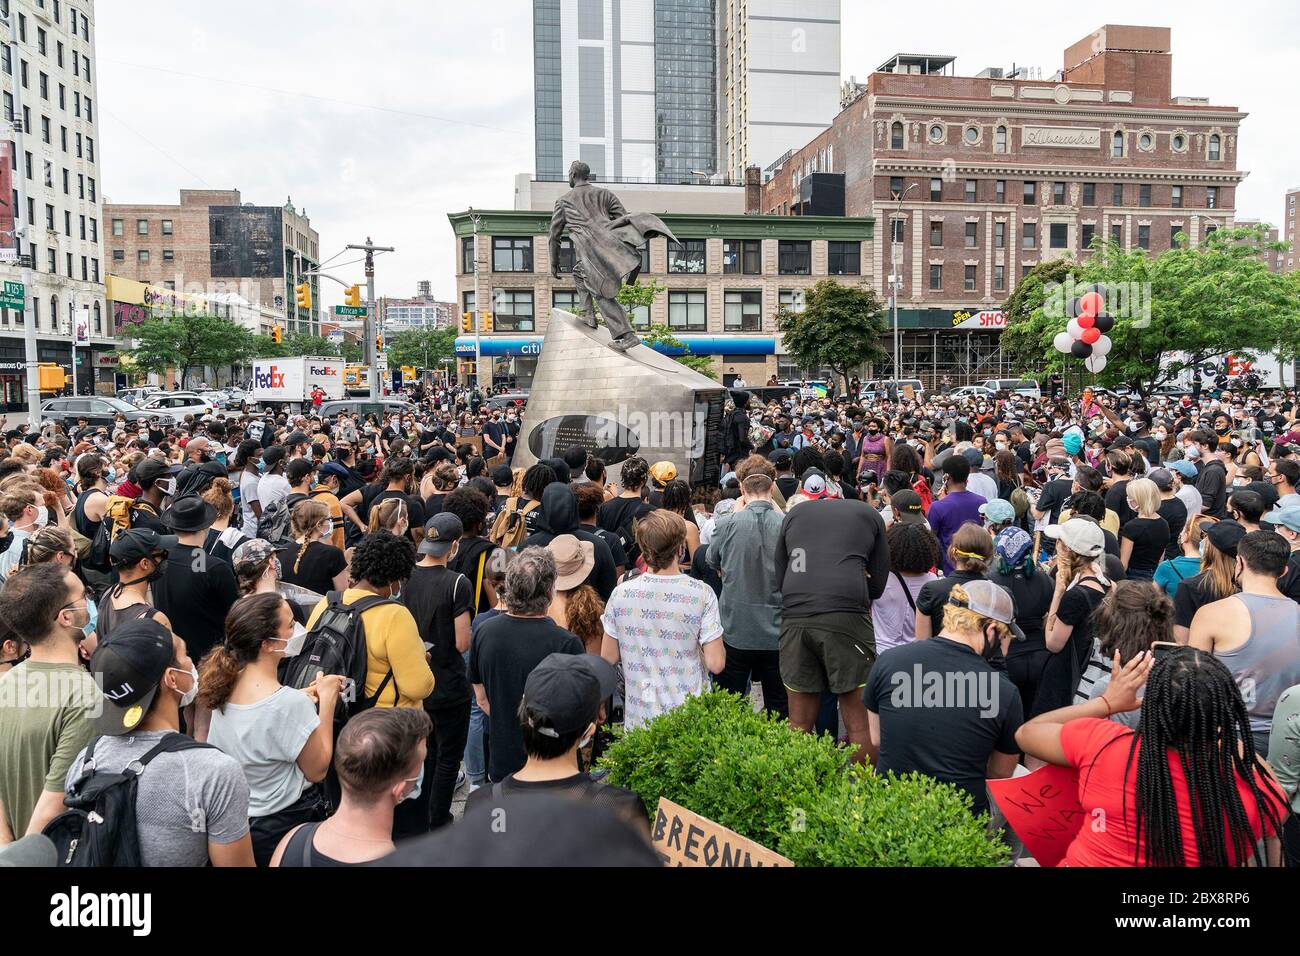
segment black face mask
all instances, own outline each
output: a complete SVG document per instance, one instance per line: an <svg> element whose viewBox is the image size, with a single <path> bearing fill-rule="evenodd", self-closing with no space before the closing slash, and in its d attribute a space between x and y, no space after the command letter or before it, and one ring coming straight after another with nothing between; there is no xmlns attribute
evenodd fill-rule
<svg viewBox="0 0 1300 956"><path fill-rule="evenodd" d="M29 659L31 654L31 649L29 645L26 650L19 657L9 660L0 660L0 666L15 666Z"/></svg>
<svg viewBox="0 0 1300 956"><path fill-rule="evenodd" d="M12 531L7 532L4 536L0 536L0 553L4 553L7 552L13 541L14 536Z"/></svg>
<svg viewBox="0 0 1300 956"><path fill-rule="evenodd" d="M983 632L985 643L981 656L987 661L992 661L1000 650L1001 642L996 636L990 639L987 626Z"/></svg>

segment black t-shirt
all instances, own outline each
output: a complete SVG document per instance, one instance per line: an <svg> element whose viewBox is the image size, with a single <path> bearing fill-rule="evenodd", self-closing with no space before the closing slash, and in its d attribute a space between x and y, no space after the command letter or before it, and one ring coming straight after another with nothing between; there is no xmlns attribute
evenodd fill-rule
<svg viewBox="0 0 1300 956"><path fill-rule="evenodd" d="M1121 537L1133 542L1126 575L1130 578L1147 579L1153 575L1156 567L1163 558L1170 539L1170 530L1166 520L1158 516L1153 518L1136 517L1128 521L1121 529Z"/></svg>
<svg viewBox="0 0 1300 956"><path fill-rule="evenodd" d="M1014 735L1025 719L1019 692L1006 674L996 670L969 646L940 636L892 648L882 653L871 669L864 698L867 709L880 717L880 747L876 771L901 774L916 771L967 790L974 802L974 814L989 809L985 788L988 760L993 753L1019 754ZM962 699L954 699L954 689Z"/></svg>
<svg viewBox="0 0 1300 956"><path fill-rule="evenodd" d="M928 582L923 585L916 598L916 609L931 618L932 636L940 633L943 626L943 609L947 602L951 591L955 585L977 580L986 580L986 575L964 571L954 571L953 574Z"/></svg>
<svg viewBox="0 0 1300 956"><path fill-rule="evenodd" d="M1009 591L1013 598L1016 622L1025 634L1025 641L1012 641L1008 650L1008 658L1030 650L1041 650L1044 646L1044 618L1050 606L1054 590L1054 579L1046 573L1036 570L1032 577L1026 578L1023 573L1004 575L994 572L989 574L988 579Z"/></svg>
<svg viewBox="0 0 1300 956"><path fill-rule="evenodd" d="M1126 478L1114 483L1106 493L1104 499L1107 509L1115 512L1118 517L1121 528L1136 517L1136 513L1129 507L1127 499L1127 486L1130 480Z"/></svg>
<svg viewBox="0 0 1300 956"><path fill-rule="evenodd" d="M791 497L798 491L799 485L798 479L792 475L787 474L779 477L775 480L775 484L778 489L787 500Z"/></svg>
<svg viewBox="0 0 1300 956"><path fill-rule="evenodd" d="M1158 513L1165 521L1169 529L1169 540L1164 551L1164 557L1171 560L1181 553L1179 538L1186 524L1188 513L1185 503L1179 497L1175 496L1171 498L1162 500L1159 508Z"/></svg>
<svg viewBox="0 0 1300 956"><path fill-rule="evenodd" d="M227 613L240 596L233 569L228 562L207 554L202 548L179 546L171 551L166 562L163 577L151 585L154 605L168 617L174 632L184 640L188 654L196 663L213 647L224 640L224 626Z"/></svg>
<svg viewBox="0 0 1300 956"><path fill-rule="evenodd" d="M622 545L618 534L593 525L583 524L582 528L596 535L608 545L615 565L626 569L629 565L628 557Z"/></svg>
<svg viewBox="0 0 1300 956"><path fill-rule="evenodd" d="M625 497L619 496L603 503L597 513L597 527L621 537L626 534L629 545L624 551L622 566L626 568L634 562L639 552L631 533L632 525L654 510L653 506L639 498ZM619 563L615 555L615 564Z"/></svg>
<svg viewBox="0 0 1300 956"><path fill-rule="evenodd" d="M423 529L426 521L426 515L424 503L417 495L410 495L400 491L392 490L385 490L375 495L371 500L365 513L358 512L368 524L370 510L384 501L395 498L400 498L406 501L408 508L408 521L409 525L407 536L414 540L413 533L416 529Z"/></svg>
<svg viewBox="0 0 1300 956"><path fill-rule="evenodd" d="M438 708L468 702L471 693L463 656L456 648L455 621L462 614L472 614L472 585L464 575L443 566L425 567L416 565L402 591L401 599L416 621L422 641L429 645L430 665L435 679L434 690L424 701L426 708Z"/></svg>
<svg viewBox="0 0 1300 956"><path fill-rule="evenodd" d="M483 536L460 540L455 557L447 563L449 568L462 574L468 579L471 593L469 603L472 616L486 610L491 606L483 583L488 579L488 563L492 552L497 546ZM473 595L474 584L479 581L478 596ZM480 579L480 564L482 568L482 576Z"/></svg>
<svg viewBox="0 0 1300 956"><path fill-rule="evenodd" d="M1285 595L1300 603L1300 551L1293 551L1290 555L1286 569L1278 582L1278 588Z"/></svg>
<svg viewBox="0 0 1300 956"><path fill-rule="evenodd" d="M1036 505L1038 512L1049 513L1050 523L1058 523L1061 509L1065 500L1070 497L1073 483L1069 478L1058 478L1046 483L1043 487Z"/></svg>
<svg viewBox="0 0 1300 956"><path fill-rule="evenodd" d="M644 804L639 795L630 790L596 781L585 773L576 773L572 777L543 781L519 781L512 773L499 783L478 788L469 795L465 808L467 813L480 804L490 803L497 798L498 788L501 796L538 795L553 795L603 806L637 828L644 830L648 824L648 816Z"/></svg>
<svg viewBox="0 0 1300 956"><path fill-rule="evenodd" d="M436 492L424 499L425 521L443 511L443 504L448 494L444 492Z"/></svg>
<svg viewBox="0 0 1300 956"><path fill-rule="evenodd" d="M1073 628L1066 645L1060 652L1052 654L1044 668L1040 685L1033 706L1033 716L1069 705L1093 647L1092 615L1107 593L1078 582L1063 594L1058 608L1057 619Z"/></svg>
<svg viewBox="0 0 1300 956"><path fill-rule="evenodd" d="M489 703L491 720L489 774L493 780L500 780L524 766L526 758L517 712L527 677L541 661L552 653L582 654L586 650L581 640L548 618L522 618L503 613L483 623L472 638L467 676L471 684L483 684Z"/></svg>
<svg viewBox="0 0 1300 956"><path fill-rule="evenodd" d="M348 567L344 552L335 546L319 541L312 541L304 552L300 544L283 547L277 553L281 566L281 580L324 595L335 589L333 582L334 577Z"/></svg>
<svg viewBox="0 0 1300 956"><path fill-rule="evenodd" d="M1209 581L1206 573L1202 572L1184 580L1179 583L1174 596L1174 626L1189 627L1197 611L1203 606L1229 595L1216 595L1209 590Z"/></svg>

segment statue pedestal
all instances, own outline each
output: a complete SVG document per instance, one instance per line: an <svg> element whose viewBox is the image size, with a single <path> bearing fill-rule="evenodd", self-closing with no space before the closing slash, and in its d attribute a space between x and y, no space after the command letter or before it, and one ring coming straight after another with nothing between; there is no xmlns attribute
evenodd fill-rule
<svg viewBox="0 0 1300 956"><path fill-rule="evenodd" d="M635 454L650 462L673 461L680 476L696 483L718 482L722 417L726 391L719 383L642 344L621 353L609 347L611 336L604 326L593 329L569 312L553 308L532 384L512 465L525 468L544 458L560 458L574 444L584 447L607 464L610 480L616 480L622 462Z"/></svg>

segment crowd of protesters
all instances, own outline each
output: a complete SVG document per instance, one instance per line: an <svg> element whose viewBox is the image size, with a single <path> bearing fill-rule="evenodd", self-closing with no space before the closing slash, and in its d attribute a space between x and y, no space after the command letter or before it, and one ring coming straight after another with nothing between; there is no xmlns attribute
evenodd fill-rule
<svg viewBox="0 0 1300 956"><path fill-rule="evenodd" d="M847 396L731 390L717 462L604 460L603 449L568 448L527 468L512 468L524 408L475 389L416 386L403 409L384 414L215 413L173 424L57 425L7 431L0 465L0 851L61 827L95 776L140 767L133 815L142 865L317 866L422 862L454 849L456 793L467 793L466 821L507 800L545 809L553 796L591 812L590 840L608 825L634 831L631 845L609 838L609 860L647 839L646 809L639 796L604 782L597 763L616 723L631 731L714 686L744 695L801 731L833 734L879 772L922 772L966 791L974 813L993 809L984 782L1052 764L1080 768L1080 804L1111 822L1074 839L1067 865L1300 864L1300 588L1300 411L1294 390L1199 389L1194 396L862 394L854 382ZM342 635L356 641L355 669L310 667ZM928 674L981 693L931 700L908 683Z"/></svg>

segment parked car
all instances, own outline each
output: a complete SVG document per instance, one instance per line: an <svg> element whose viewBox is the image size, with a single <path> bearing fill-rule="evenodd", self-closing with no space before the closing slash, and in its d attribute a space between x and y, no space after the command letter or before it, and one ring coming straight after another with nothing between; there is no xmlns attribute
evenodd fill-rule
<svg viewBox="0 0 1300 956"><path fill-rule="evenodd" d="M991 379L982 381L977 384L994 392L1004 391L1021 395L1036 401L1042 398L1041 388L1038 382L1032 379L1026 378L1022 379Z"/></svg>
<svg viewBox="0 0 1300 956"><path fill-rule="evenodd" d="M528 392L521 391L495 395L488 398L485 404L486 408L490 410L504 409L508 406L520 407L525 405L529 396Z"/></svg>
<svg viewBox="0 0 1300 956"><path fill-rule="evenodd" d="M174 392L161 392L146 398L141 408L146 411L155 411L168 414L179 420L188 414L197 417L213 413L216 409L213 403L192 392L172 391Z"/></svg>
<svg viewBox="0 0 1300 956"><path fill-rule="evenodd" d="M212 390L210 391L203 391L196 393L199 398L212 404L215 408L223 410L230 407L230 399L227 392L220 390Z"/></svg>
<svg viewBox="0 0 1300 956"><path fill-rule="evenodd" d="M385 415L414 413L415 409L413 404L399 399L379 398L374 402L364 399L344 399L324 402L321 407L321 417L333 417L341 413L354 414L369 414L377 411Z"/></svg>
<svg viewBox="0 0 1300 956"><path fill-rule="evenodd" d="M155 386L139 386L139 387L124 389L118 391L116 396L117 398L134 406L138 407L149 397L162 391Z"/></svg>
<svg viewBox="0 0 1300 956"><path fill-rule="evenodd" d="M920 379L904 379L902 380L873 380L864 384L859 397L868 401L887 396L892 386L896 386L896 394L900 399L904 397L904 389L910 385L915 399L922 399L926 392Z"/></svg>
<svg viewBox="0 0 1300 956"><path fill-rule="evenodd" d="M122 415L128 423L147 422L157 418L159 424L166 426L174 424L175 420L170 413L165 414L159 411L143 410L118 398L97 396L55 398L46 401L41 405L42 420L62 422L74 426L79 419L84 418L92 425L113 428L118 414Z"/></svg>
<svg viewBox="0 0 1300 956"><path fill-rule="evenodd" d="M993 390L981 385L971 385L958 388L949 393L948 397L956 399L968 398L985 399L990 399L996 394Z"/></svg>

